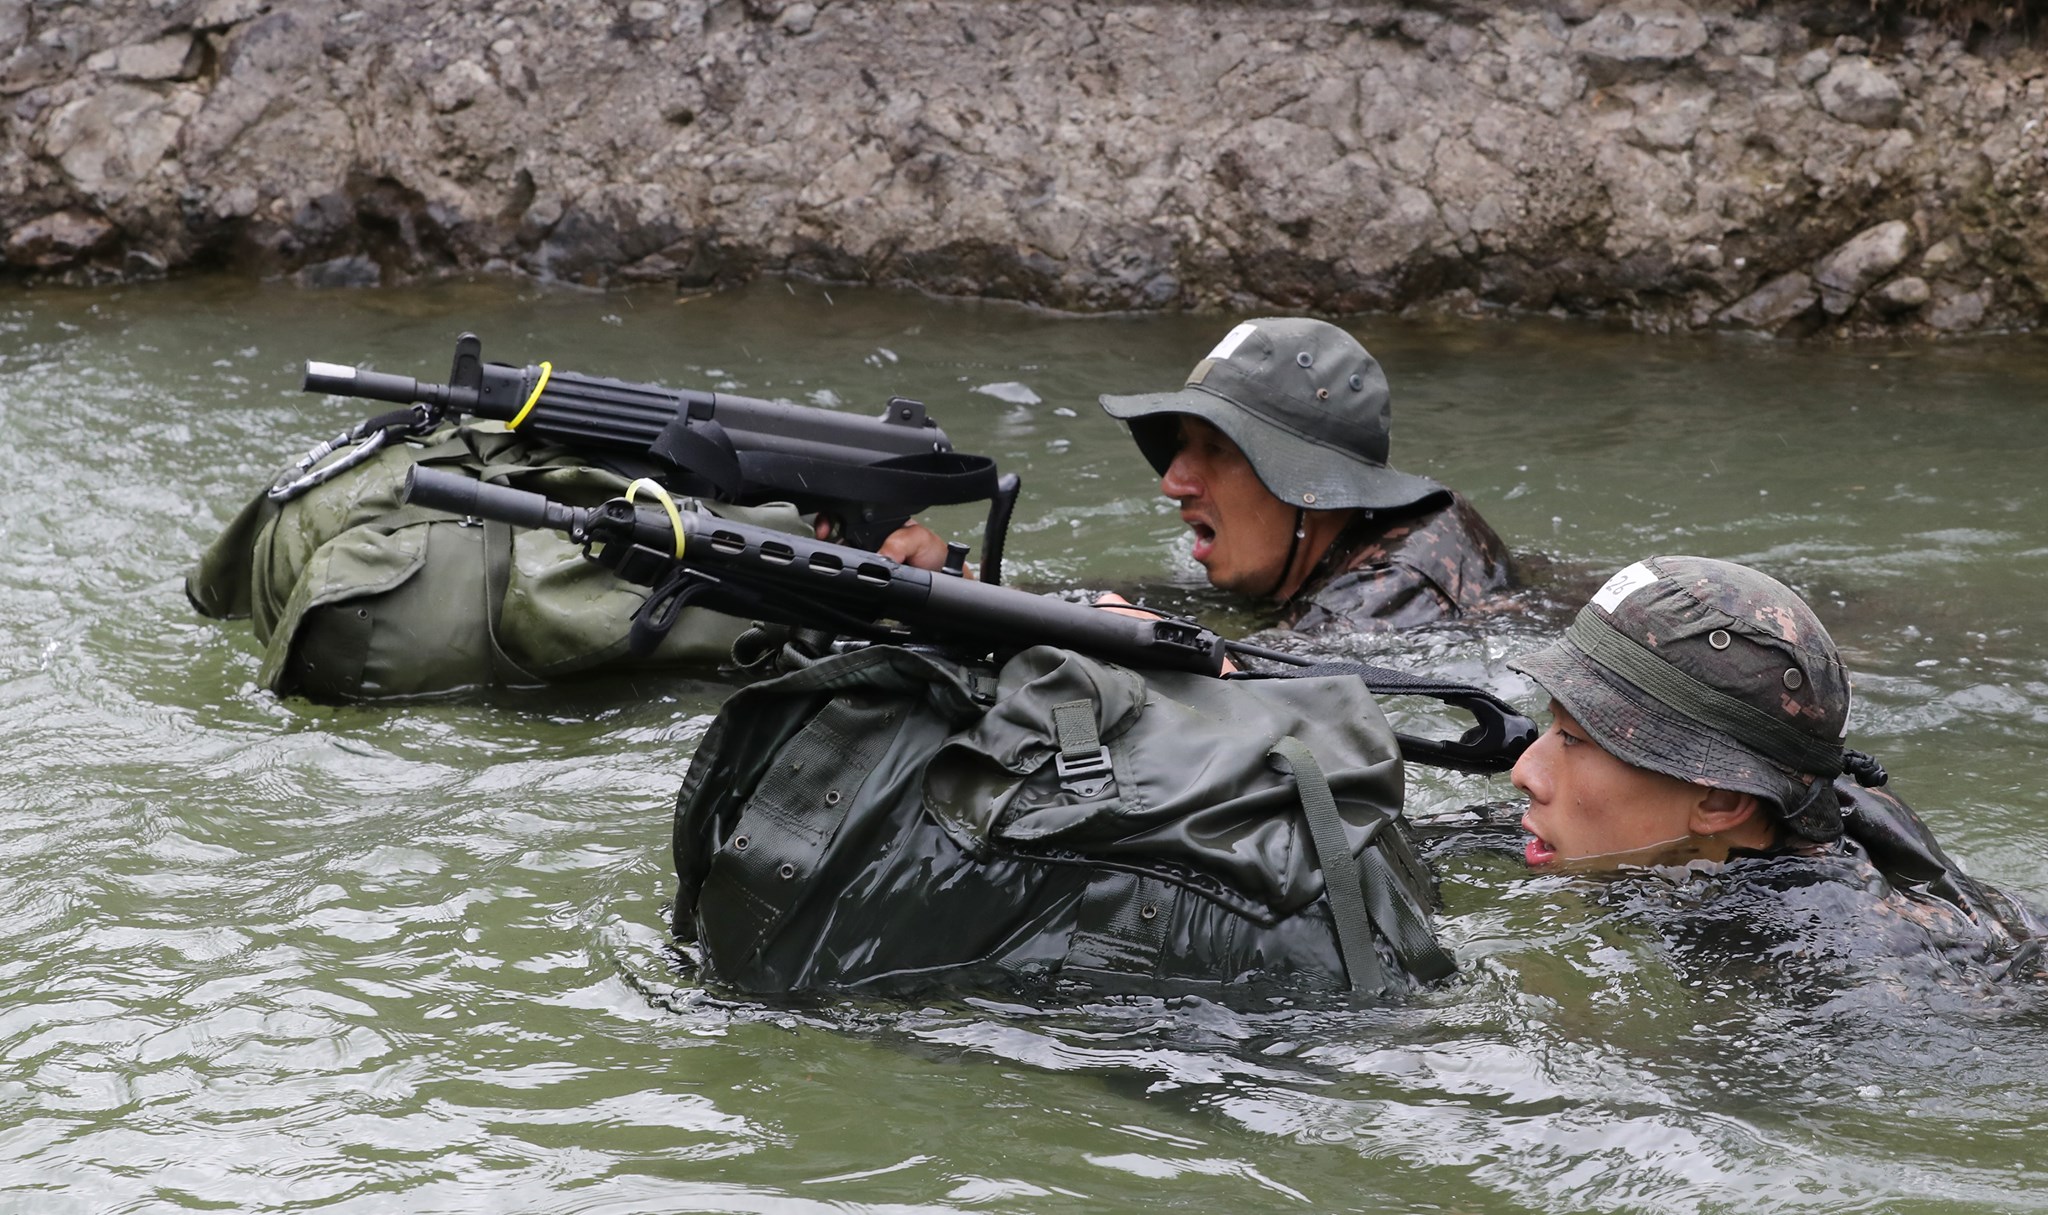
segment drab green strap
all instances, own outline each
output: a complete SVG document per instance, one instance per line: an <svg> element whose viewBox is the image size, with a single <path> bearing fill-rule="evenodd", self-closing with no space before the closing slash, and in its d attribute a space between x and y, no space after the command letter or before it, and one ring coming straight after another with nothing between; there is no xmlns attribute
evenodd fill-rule
<svg viewBox="0 0 2048 1215"><path fill-rule="evenodd" d="M1728 696L1694 678L1614 628L1590 607L1583 608L1567 631L1567 638L1590 659L1626 678L1654 698L1799 772L1833 777L1842 771L1843 754L1839 743L1831 745L1803 734L1759 709Z"/></svg>
<svg viewBox="0 0 2048 1215"><path fill-rule="evenodd" d="M1367 880L1364 886L1369 915L1409 973L1425 982L1433 982L1455 973L1456 963L1438 942L1427 917L1409 895L1410 887L1403 883L1383 852L1384 833L1358 858Z"/></svg>
<svg viewBox="0 0 2048 1215"><path fill-rule="evenodd" d="M1378 994L1386 992L1386 980L1374 943L1359 867L1349 848L1334 797L1316 759L1306 745L1291 736L1280 739L1267 755L1279 759L1292 774L1310 831L1351 989L1355 992Z"/></svg>
<svg viewBox="0 0 2048 1215"><path fill-rule="evenodd" d="M1096 752L1101 745L1096 727L1094 701L1085 698L1061 703L1054 706L1051 712L1060 753L1065 756L1079 756Z"/></svg>
<svg viewBox="0 0 2048 1215"><path fill-rule="evenodd" d="M509 588L513 555L513 533L509 524L486 520L482 527L483 561L485 578L483 612L494 680L509 686L537 686L546 682L522 666L505 651L499 639L505 601Z"/></svg>
<svg viewBox="0 0 2048 1215"><path fill-rule="evenodd" d="M1157 878L1120 871L1107 871L1094 878L1083 893L1069 942L1065 966L1122 975L1155 976L1180 890Z"/></svg>

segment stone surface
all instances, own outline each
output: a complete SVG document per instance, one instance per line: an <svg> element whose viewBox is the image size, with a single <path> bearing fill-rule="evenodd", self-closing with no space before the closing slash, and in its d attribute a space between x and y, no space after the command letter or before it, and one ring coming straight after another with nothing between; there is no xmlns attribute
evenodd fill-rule
<svg viewBox="0 0 2048 1215"><path fill-rule="evenodd" d="M1726 324L1797 333L1834 316L1828 332L2032 326L2047 318L2048 208L2048 54L2021 44L1987 59L1916 27L1902 40L1849 4L1823 34L1801 23L1801 6L1679 0L1398 0L1065 6L998 0L612 0L591 6L496 0L482 9L376 0L101 0L89 6L0 0L0 233L69 213L112 226L69 262L41 243L10 274L142 271L219 264L312 282L395 282L480 267L586 283L667 282L691 291L775 272L1010 298L1069 309L1534 310L1627 317L1650 329ZM1911 216L1906 254L1866 245L1876 220Z"/></svg>
<svg viewBox="0 0 2048 1215"><path fill-rule="evenodd" d="M1597 81L1606 83L1660 73L1691 58L1707 44L1707 30L1697 10L1679 0L1620 0L1603 6L1572 34L1572 43Z"/></svg>
<svg viewBox="0 0 2048 1215"><path fill-rule="evenodd" d="M9 233L4 243L5 260L13 265L39 269L49 269L67 266L108 243L115 233L115 226L103 218L77 210L65 210L32 220Z"/></svg>
<svg viewBox="0 0 2048 1215"><path fill-rule="evenodd" d="M1848 311L1870 287L1891 274L1913 253L1915 239L1913 229L1909 223L1895 220L1874 226L1860 233L1822 259L1816 268L1814 278L1820 289L1823 306L1830 315L1838 316Z"/></svg>
<svg viewBox="0 0 2048 1215"><path fill-rule="evenodd" d="M1926 312L1927 323L1937 330L1947 332L1964 332L1980 327L1986 316L1990 301L1987 291L1957 291L1940 299Z"/></svg>
<svg viewBox="0 0 2048 1215"><path fill-rule="evenodd" d="M146 43L99 52L86 61L87 69L124 79L140 81L165 81L191 78L196 75L202 58L198 41L189 33L178 33Z"/></svg>
<svg viewBox="0 0 2048 1215"><path fill-rule="evenodd" d="M1813 313L1820 300L1812 279L1807 274L1795 272L1775 278L1724 311L1720 319L1730 324L1776 334Z"/></svg>
<svg viewBox="0 0 2048 1215"><path fill-rule="evenodd" d="M1924 279L1914 276L1903 276L1884 284L1868 297L1872 306L1885 316L1896 316L1916 310L1928 303L1931 298L1931 289Z"/></svg>
<svg viewBox="0 0 2048 1215"><path fill-rule="evenodd" d="M1841 58L1814 86L1823 110L1839 120L1874 129L1889 128L1897 122L1905 107L1905 95L1897 81L1861 56Z"/></svg>

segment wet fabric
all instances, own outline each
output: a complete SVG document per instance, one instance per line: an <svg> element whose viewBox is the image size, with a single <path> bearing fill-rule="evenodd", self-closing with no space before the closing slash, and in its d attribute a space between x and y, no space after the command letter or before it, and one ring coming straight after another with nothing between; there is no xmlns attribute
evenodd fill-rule
<svg viewBox="0 0 2048 1215"><path fill-rule="evenodd" d="M1245 682L1128 669L1050 647L1029 648L994 672L882 645L828 658L732 695L697 750L677 803L675 934L699 945L710 977L747 992L852 989L898 991L936 985L1228 994L1282 988L1390 996L1451 969L1428 924L1434 888L1408 846L1397 743L1369 693L1355 676ZM1360 922L1330 898L1329 875L1349 871Z"/></svg>
<svg viewBox="0 0 2048 1215"><path fill-rule="evenodd" d="M2048 979L2048 916L2024 900L1971 877L1945 853L1921 817L1888 788L1864 788L1845 776L1832 784L1843 814L1844 834L1829 843L1802 841L1771 853L1737 853L1727 861L1628 869L1600 878L1600 902L1661 935L1678 969L1699 982L1736 980L1799 1002L1822 1001L1874 984L1909 1001L1934 993ZM1420 827L1419 849L1432 862L1478 845L1518 855L1525 834L1511 826L1521 807L1477 808L1470 819L1433 822Z"/></svg>
<svg viewBox="0 0 2048 1215"><path fill-rule="evenodd" d="M1353 526L1365 534L1355 539L1339 536L1339 555L1329 561L1329 572L1315 573L1282 609L1281 626L1308 634L1351 631L1381 631L1419 627L1481 610L1509 588L1513 574L1507 547L1466 498L1453 492L1430 500L1421 512L1390 518L1382 514Z"/></svg>
<svg viewBox="0 0 2048 1215"><path fill-rule="evenodd" d="M608 672L716 668L748 622L688 609L652 656L629 657L627 628L645 593L590 561L564 535L471 521L399 502L408 468L424 465L537 492L572 505L591 506L623 493L630 478L576 453L514 435L496 422L445 425L430 434L384 448L367 461L279 505L259 490L201 558L186 580L187 597L202 614L225 619L249 617L264 651L259 683L273 692L325 701L354 701L439 694L487 686L532 686ZM808 535L802 519L788 506L745 508L706 504L720 516Z"/></svg>

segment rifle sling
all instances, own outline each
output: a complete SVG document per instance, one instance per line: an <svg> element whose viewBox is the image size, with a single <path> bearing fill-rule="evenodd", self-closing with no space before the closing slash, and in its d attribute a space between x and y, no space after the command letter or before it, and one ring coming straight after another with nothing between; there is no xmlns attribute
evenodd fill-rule
<svg viewBox="0 0 2048 1215"><path fill-rule="evenodd" d="M737 456L746 490L771 489L793 497L877 504L946 505L990 499L997 490L997 467L990 457L953 452L914 453L859 465L782 453L740 451Z"/></svg>

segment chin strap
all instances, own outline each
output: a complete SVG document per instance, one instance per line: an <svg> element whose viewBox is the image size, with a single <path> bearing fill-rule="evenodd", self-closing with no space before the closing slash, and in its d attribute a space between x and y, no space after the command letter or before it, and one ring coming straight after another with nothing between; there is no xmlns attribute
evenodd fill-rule
<svg viewBox="0 0 2048 1215"><path fill-rule="evenodd" d="M1305 508L1297 507L1290 545L1275 582L1269 589L1266 598L1280 600L1280 589L1286 584L1293 564L1305 535L1305 526L1306 512Z"/></svg>

